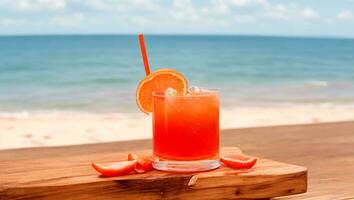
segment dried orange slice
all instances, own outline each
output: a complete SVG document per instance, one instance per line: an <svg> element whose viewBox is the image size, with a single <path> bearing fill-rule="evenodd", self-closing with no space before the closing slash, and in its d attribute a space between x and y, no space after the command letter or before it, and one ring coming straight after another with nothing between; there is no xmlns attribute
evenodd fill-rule
<svg viewBox="0 0 354 200"><path fill-rule="evenodd" d="M185 77L179 72L175 70L171 69L160 69L153 72L147 76L139 83L136 94L136 99L138 107L144 112L147 113L152 112L153 110L152 93L155 92L160 93L164 93L167 88L172 88L178 92L185 94L188 87L188 83Z"/></svg>

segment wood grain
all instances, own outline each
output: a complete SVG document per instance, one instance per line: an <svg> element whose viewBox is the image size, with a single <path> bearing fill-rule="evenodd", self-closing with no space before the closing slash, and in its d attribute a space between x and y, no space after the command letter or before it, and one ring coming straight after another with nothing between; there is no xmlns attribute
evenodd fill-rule
<svg viewBox="0 0 354 200"><path fill-rule="evenodd" d="M308 193L278 198L283 199L335 200L354 199L354 122L341 122L339 123L329 123L306 125L300 125L267 127L225 130L221 131L221 143L225 146L238 146L248 154L308 167ZM36 148L27 149L7 150L0 151L0 195L0 199L6 199L4 190L5 184L16 183L17 181L6 179L3 177L8 174L20 174L32 179L34 178L32 171L42 171L44 178L48 172L54 168L63 167L62 169L57 169L60 174L62 170L71 171L63 178L56 178L57 182L70 180L75 184L80 173L92 173L84 178L89 179L96 174L89 169L84 169L80 168L81 163L86 161L83 155L100 156L99 161L109 161L112 156L120 156L118 152L127 151L131 151L135 152L139 150L151 148L151 140L137 140L135 141L106 143L75 146ZM102 191L88 192L86 195L90 195L104 197L108 195ZM140 196L136 199L147 199L155 197L145 194ZM77 199L70 195L74 191L68 191L65 197ZM50 177L46 177L44 180L51 182ZM57 191L57 197L64 195ZM33 181L31 184L40 184L40 182ZM40 170L46 167L50 170ZM105 187L115 187L110 184ZM19 189L19 194L23 191ZM207 195L210 190L206 190ZM35 191L39 190L40 186Z"/></svg>
<svg viewBox="0 0 354 200"><path fill-rule="evenodd" d="M158 171L111 178L98 177L97 173L90 167L90 162L94 161L103 162L125 160L128 152L111 152L99 153L95 153L67 156L47 157L32 159L24 159L14 164L13 160L1 162L1 170L6 172L2 177L0 193L0 197L6 199L26 199L30 198L51 199L62 198L67 199L75 197L75 199L135 199L139 198L148 199L212 199L221 198L226 199L243 198L267 198L301 193L306 191L307 185L307 172L304 167L296 166L265 159L260 159L254 168L247 170L234 170L224 166L216 170L202 173L186 174L175 174ZM240 151L236 148L225 148L221 151L229 154ZM149 151L137 152L143 154L149 154Z"/></svg>

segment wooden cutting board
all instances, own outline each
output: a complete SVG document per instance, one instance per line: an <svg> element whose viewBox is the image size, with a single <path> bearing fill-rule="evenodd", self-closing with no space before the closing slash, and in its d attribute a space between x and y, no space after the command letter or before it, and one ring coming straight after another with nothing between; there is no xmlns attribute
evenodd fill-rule
<svg viewBox="0 0 354 200"><path fill-rule="evenodd" d="M98 153L90 155L48 157L33 160L29 159L20 160L16 163L4 161L0 163L0 199L27 199L31 198L40 199L131 199L139 200L144 199L262 199L304 193L307 189L307 169L303 167L260 158L255 166L248 170L236 170L223 166L216 170L201 173L187 174L176 174L156 171L119 177L107 178L100 177L90 166L91 161L102 162L126 160L127 152ZM222 148L221 153L227 153L239 152L238 148ZM149 153L149 151L133 153Z"/></svg>

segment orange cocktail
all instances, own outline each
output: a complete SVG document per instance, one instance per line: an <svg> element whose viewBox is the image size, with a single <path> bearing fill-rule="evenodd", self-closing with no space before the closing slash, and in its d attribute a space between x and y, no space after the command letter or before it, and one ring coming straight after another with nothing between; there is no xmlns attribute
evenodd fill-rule
<svg viewBox="0 0 354 200"><path fill-rule="evenodd" d="M185 94L166 95L157 93L153 94L153 150L156 161L154 167L162 170L185 171L196 171L212 169L219 166L218 158L219 156L219 96L217 91L203 90L202 91Z"/></svg>
<svg viewBox="0 0 354 200"><path fill-rule="evenodd" d="M141 34L139 39L146 76L139 84L137 88L136 97L137 104L141 111L145 113L153 113L153 145L154 159L152 164L155 169L168 171L185 172L192 172L209 170L214 169L220 166L219 159L219 95L217 91L206 90L202 90L198 88L188 88L188 82L183 74L173 69L165 68L150 72L143 35Z"/></svg>

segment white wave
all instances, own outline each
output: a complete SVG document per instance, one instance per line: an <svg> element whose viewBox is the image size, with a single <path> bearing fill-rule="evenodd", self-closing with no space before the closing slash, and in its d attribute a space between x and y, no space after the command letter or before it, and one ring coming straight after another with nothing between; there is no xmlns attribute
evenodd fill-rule
<svg viewBox="0 0 354 200"><path fill-rule="evenodd" d="M19 119L28 119L30 116L29 112L25 111L21 111L19 112L0 112L0 118L4 118Z"/></svg>
<svg viewBox="0 0 354 200"><path fill-rule="evenodd" d="M322 87L326 87L330 84L326 81L316 80L310 80L312 81L308 81L304 83L306 86Z"/></svg>

